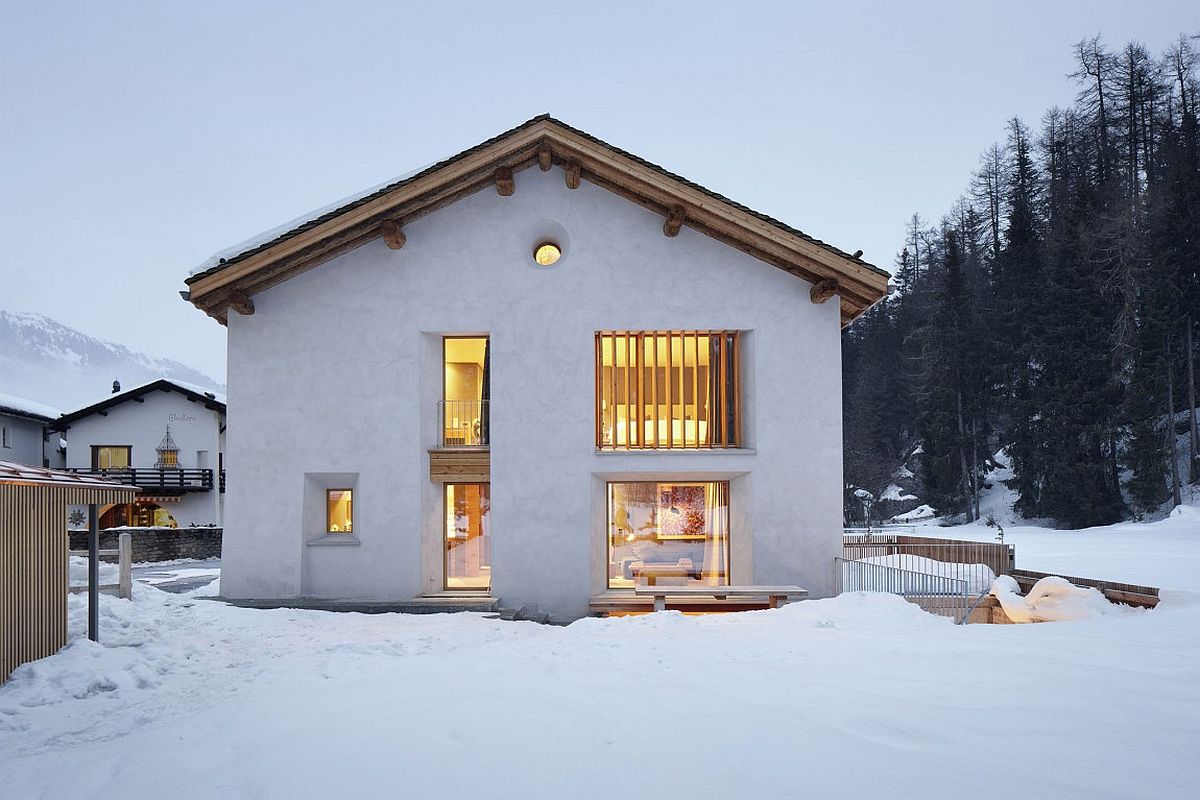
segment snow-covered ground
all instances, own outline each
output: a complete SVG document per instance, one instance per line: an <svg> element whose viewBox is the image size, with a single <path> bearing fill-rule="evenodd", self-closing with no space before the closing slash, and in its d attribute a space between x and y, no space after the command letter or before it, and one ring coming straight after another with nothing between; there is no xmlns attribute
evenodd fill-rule
<svg viewBox="0 0 1200 800"><path fill-rule="evenodd" d="M622 619L588 619L564 628L498 621L478 615L371 615L233 608L197 595L216 593L216 584L179 596L138 584L133 602L102 596L102 645L81 639L87 608L81 595L69 600L73 641L59 655L19 668L0 692L0 796L16 798L139 797L206 798L383 797L606 798L626 796L674 798L1045 797L1188 797L1200 783L1200 593L1175 592L1158 609L1078 622L1004 626L956 626L891 596L858 594L741 614L687 618L674 612ZM1164 575L1179 575L1169 551L1158 556ZM1147 552L1139 576L1160 584ZM1184 537L1177 531L1145 540L1146 546ZM1062 556L1069 572L1097 572Z"/></svg>
<svg viewBox="0 0 1200 800"><path fill-rule="evenodd" d="M1130 522L1078 530L1059 530L1015 523L1004 525L1004 542L1016 546L1016 563L1018 568L1052 573L1153 586L1166 590L1182 589L1200 593L1200 506L1179 506L1165 519L1149 523ZM980 522L943 528L932 521L914 528L918 535L977 541L995 541L997 531Z"/></svg>

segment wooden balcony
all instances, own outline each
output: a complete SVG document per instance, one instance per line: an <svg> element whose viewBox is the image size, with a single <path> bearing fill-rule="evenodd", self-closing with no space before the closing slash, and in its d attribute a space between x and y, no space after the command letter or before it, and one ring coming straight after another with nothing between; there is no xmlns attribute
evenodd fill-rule
<svg viewBox="0 0 1200 800"><path fill-rule="evenodd" d="M483 449L443 449L429 451L430 480L436 482L459 483L483 483L490 482L490 451Z"/></svg>
<svg viewBox="0 0 1200 800"><path fill-rule="evenodd" d="M179 494L210 491L214 489L214 471L210 469L181 469L126 468L122 469L70 469L74 473L97 477L122 484L136 486L143 490L159 494ZM224 486L224 472L220 477L222 490Z"/></svg>

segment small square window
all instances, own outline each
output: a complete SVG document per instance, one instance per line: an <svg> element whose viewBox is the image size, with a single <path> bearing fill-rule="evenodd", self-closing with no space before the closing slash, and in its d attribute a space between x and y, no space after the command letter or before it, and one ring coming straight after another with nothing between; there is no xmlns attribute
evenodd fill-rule
<svg viewBox="0 0 1200 800"><path fill-rule="evenodd" d="M327 533L352 533L352 513L353 493L351 489L328 489L327 493Z"/></svg>

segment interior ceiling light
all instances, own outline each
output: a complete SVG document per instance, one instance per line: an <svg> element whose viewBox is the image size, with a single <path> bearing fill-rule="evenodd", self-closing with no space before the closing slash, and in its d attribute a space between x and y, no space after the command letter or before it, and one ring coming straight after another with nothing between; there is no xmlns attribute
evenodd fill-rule
<svg viewBox="0 0 1200 800"><path fill-rule="evenodd" d="M541 266L549 266L555 264L561 256L561 251L558 245L552 242L547 241L540 244L535 248L533 256L536 263Z"/></svg>

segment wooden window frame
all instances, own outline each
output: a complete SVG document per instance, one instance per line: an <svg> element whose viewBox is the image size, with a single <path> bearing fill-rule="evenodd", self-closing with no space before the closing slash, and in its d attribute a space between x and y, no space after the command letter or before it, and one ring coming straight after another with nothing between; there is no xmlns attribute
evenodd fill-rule
<svg viewBox="0 0 1200 800"><path fill-rule="evenodd" d="M595 446L599 450L739 449L742 445L741 330L672 330L626 331L607 330L595 332L594 410L595 416ZM707 405L705 437L700 436L701 385L699 379L702 336L708 349L709 363L703 403ZM686 367L689 339L693 352L692 399L686 403ZM676 400L680 406L680 437L674 437ZM693 443L688 443L687 422L689 411L695 428ZM665 363L659 364L659 345L665 341L666 351ZM606 377L604 360L607 353L612 357L611 369ZM618 350L624 346L625 366L618 366ZM672 346L680 344L680 360L675 364ZM624 438L619 433L619 421L623 413L625 419ZM666 441L662 441L660 425L666 421ZM660 374L663 378L662 398L658 387ZM603 432L607 424L610 432L607 443Z"/></svg>
<svg viewBox="0 0 1200 800"><path fill-rule="evenodd" d="M449 538L449 516L447 512L451 487L486 486L488 495L490 514L490 480L487 481L447 481L442 484L442 503L441 507L442 529L442 539L441 543L442 557L442 583L443 591L450 592L467 592L490 595L491 591L490 578L487 589L477 588L449 587L449 550L447 546ZM491 565L489 560L489 570Z"/></svg>
<svg viewBox="0 0 1200 800"><path fill-rule="evenodd" d="M132 445L101 444L103 445L91 445L91 462L93 470L105 469L110 471L122 469L133 469L132 449ZM127 450L127 456L128 466L115 468L111 467L103 468L99 466L99 451L102 449L118 449L118 448Z"/></svg>
<svg viewBox="0 0 1200 800"><path fill-rule="evenodd" d="M337 531L330 530L332 525L330 495L334 492L346 492L350 494L349 506L351 519L353 519L354 489L350 487L343 488L331 487L325 490L326 499L325 506L325 516L326 520L325 531L326 535L354 534L354 530L348 531L341 530Z"/></svg>

